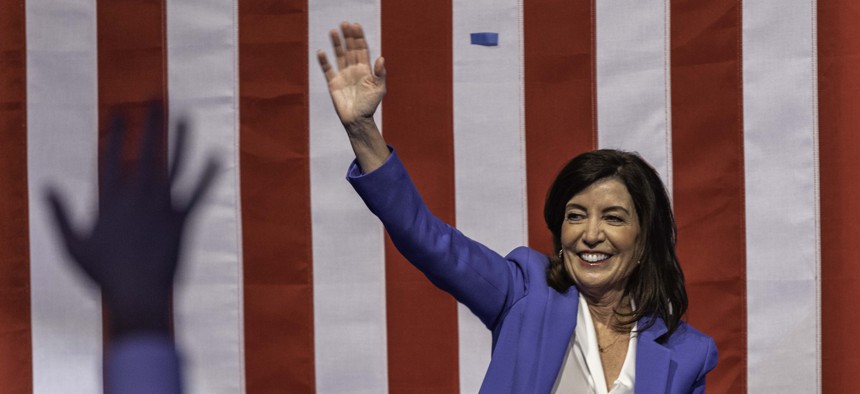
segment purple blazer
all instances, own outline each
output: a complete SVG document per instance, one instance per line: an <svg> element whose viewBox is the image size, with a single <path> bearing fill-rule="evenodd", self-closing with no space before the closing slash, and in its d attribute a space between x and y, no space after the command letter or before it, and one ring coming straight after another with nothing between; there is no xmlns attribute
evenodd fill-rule
<svg viewBox="0 0 860 394"><path fill-rule="evenodd" d="M427 276L430 281L468 307L492 332L492 357L480 393L549 393L555 383L576 324L579 292L574 287L561 294L546 283L547 256L528 248L519 247L504 257L462 234L433 215L423 201L394 151L381 167L365 175L355 162L349 167L347 178L372 212L381 220L394 244L407 259ZM704 393L706 374L717 365L717 351L713 340L684 322L667 341L660 343L655 340L667 331L664 322L658 318L653 326L639 333L636 362L635 389L636 393Z"/></svg>

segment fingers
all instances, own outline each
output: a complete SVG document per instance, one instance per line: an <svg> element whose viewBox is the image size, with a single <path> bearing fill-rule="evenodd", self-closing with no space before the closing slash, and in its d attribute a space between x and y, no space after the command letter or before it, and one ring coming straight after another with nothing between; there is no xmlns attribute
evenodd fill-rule
<svg viewBox="0 0 860 394"><path fill-rule="evenodd" d="M102 184L101 191L115 190L120 185L120 161L125 129L125 118L117 113L112 113L108 131L108 146L101 164Z"/></svg>
<svg viewBox="0 0 860 394"><path fill-rule="evenodd" d="M181 172L184 162L184 155L188 129L188 122L186 118L181 118L178 123L174 137L174 141L169 178L169 184L172 185Z"/></svg>
<svg viewBox="0 0 860 394"><path fill-rule="evenodd" d="M330 37L335 54L339 72L347 67L346 51L343 46L340 37L339 33L335 30L330 30Z"/></svg>
<svg viewBox="0 0 860 394"><path fill-rule="evenodd" d="M191 196L185 206L181 211L187 216L196 206L209 189L220 168L218 160L214 157L210 157L196 187L193 190Z"/></svg>
<svg viewBox="0 0 860 394"><path fill-rule="evenodd" d="M363 30L360 24L356 23L352 25L352 31L354 38L356 55L358 63L365 64L369 66L370 62L369 50L364 34Z"/></svg>
<svg viewBox="0 0 860 394"><path fill-rule="evenodd" d="M75 231L69 220L65 204L57 191L50 187L46 193L46 198L53 214L54 220L59 230L65 246L73 261L92 279L98 284L101 284L98 277L99 274L94 266L94 260L87 258L86 249L83 238Z"/></svg>
<svg viewBox="0 0 860 394"><path fill-rule="evenodd" d="M382 57L378 57L374 65L374 74L384 83L386 78L387 72L385 68L384 62L384 58Z"/></svg>
<svg viewBox="0 0 860 394"><path fill-rule="evenodd" d="M151 184L160 168L158 158L161 157L163 143L164 113L161 102L156 101L149 104L147 121L140 153L140 162L138 172L138 176L142 185L147 186Z"/></svg>
<svg viewBox="0 0 860 394"><path fill-rule="evenodd" d="M340 28L343 38L341 42L341 35L335 30L330 30L330 36L335 53L338 69L339 71L352 65L359 64L370 64L369 48L365 39L363 29L359 23L352 24L345 21L340 24ZM322 60L320 62L322 66Z"/></svg>
<svg viewBox="0 0 860 394"><path fill-rule="evenodd" d="M342 71L346 68L357 64L370 65L370 51L361 25L357 23L341 22L340 27L341 32L340 34L335 30L330 30L330 37L335 54L338 71ZM338 75L329 63L326 55L324 51L317 51L317 58L328 83Z"/></svg>
<svg viewBox="0 0 860 394"><path fill-rule="evenodd" d="M55 223L59 230L65 245L70 254L75 260L79 261L81 239L72 226L69 219L65 205L58 193L52 186L46 193L47 202L50 206Z"/></svg>
<svg viewBox="0 0 860 394"><path fill-rule="evenodd" d="M329 63L326 55L324 51L320 50L317 54L318 61L320 65L325 76L327 82L331 82L331 81L336 75L336 74L332 67Z"/></svg>
<svg viewBox="0 0 860 394"><path fill-rule="evenodd" d="M358 63L358 54L357 47L353 25L347 22L341 22L341 28L344 38L346 45L346 58L347 66L353 65Z"/></svg>

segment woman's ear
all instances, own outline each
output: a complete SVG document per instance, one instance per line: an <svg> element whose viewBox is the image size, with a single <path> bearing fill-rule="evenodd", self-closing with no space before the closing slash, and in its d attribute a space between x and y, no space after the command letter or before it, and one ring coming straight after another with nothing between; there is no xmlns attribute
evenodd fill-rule
<svg viewBox="0 0 860 394"><path fill-rule="evenodd" d="M637 241L637 246L635 255L636 261L637 266L642 264L641 263L645 258L645 254L646 244L645 239L647 238L644 232L640 231L639 238Z"/></svg>

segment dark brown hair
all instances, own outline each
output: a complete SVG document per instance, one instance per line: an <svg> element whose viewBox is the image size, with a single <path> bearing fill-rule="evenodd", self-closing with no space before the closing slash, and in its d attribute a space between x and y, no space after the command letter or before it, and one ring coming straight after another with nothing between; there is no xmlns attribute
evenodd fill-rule
<svg viewBox="0 0 860 394"><path fill-rule="evenodd" d="M560 172L549 189L544 209L544 218L553 237L554 253L549 256L550 262L547 272L548 284L559 292L566 292L574 283L557 253L561 248L561 231L566 205L572 197L597 181L614 177L625 185L634 203L640 225L641 259L632 273L624 290L624 296L628 296L635 302L636 310L628 314L619 314L622 325L630 324L647 316L649 320L636 329L640 331L652 326L655 316L661 317L669 330L661 339L667 339L678 326L688 304L684 278L675 250L676 228L668 194L657 172L637 154L616 150L604 149L581 154L572 159Z"/></svg>

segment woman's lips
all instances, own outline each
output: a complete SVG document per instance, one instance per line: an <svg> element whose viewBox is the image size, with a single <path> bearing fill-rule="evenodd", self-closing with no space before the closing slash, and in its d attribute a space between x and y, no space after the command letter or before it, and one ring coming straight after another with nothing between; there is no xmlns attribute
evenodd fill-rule
<svg viewBox="0 0 860 394"><path fill-rule="evenodd" d="M599 252L587 251L589 252L582 252L576 253L582 263L592 267L600 265L613 256L607 253Z"/></svg>

